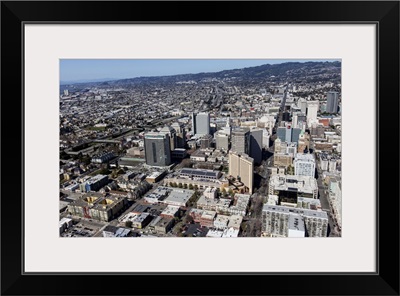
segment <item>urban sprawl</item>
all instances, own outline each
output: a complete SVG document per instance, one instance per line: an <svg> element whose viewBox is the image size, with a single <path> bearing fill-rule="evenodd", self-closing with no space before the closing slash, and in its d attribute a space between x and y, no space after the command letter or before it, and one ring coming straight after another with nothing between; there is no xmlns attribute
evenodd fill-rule
<svg viewBox="0 0 400 296"><path fill-rule="evenodd" d="M312 237L341 236L341 66L339 62L309 62L305 63L286 63L258 69L257 67L223 72L129 79L104 82L61 85L60 102L60 215L59 228L61 237Z"/></svg>

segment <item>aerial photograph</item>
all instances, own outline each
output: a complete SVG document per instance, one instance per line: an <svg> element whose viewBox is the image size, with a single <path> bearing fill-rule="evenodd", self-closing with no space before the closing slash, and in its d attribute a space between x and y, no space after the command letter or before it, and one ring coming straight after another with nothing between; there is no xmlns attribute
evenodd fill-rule
<svg viewBox="0 0 400 296"><path fill-rule="evenodd" d="M160 237L193 238L241 238L245 237L282 238L341 237L342 224L341 172L342 132L341 60L323 59L60 59L60 65L59 105L59 237L107 237L130 238Z"/></svg>

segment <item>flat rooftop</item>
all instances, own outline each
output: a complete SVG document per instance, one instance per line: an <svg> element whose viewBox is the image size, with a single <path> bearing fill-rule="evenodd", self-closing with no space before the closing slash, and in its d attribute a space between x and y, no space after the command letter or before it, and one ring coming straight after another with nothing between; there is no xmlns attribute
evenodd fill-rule
<svg viewBox="0 0 400 296"><path fill-rule="evenodd" d="M185 203L193 196L194 192L193 190L183 189L173 189L172 191L164 201L164 202L169 203L167 202Z"/></svg>
<svg viewBox="0 0 400 296"><path fill-rule="evenodd" d="M181 175L186 175L191 176L198 177L202 178L203 177L215 179L218 179L220 172L218 171L208 170L196 169L182 168L180 172Z"/></svg>
<svg viewBox="0 0 400 296"><path fill-rule="evenodd" d="M263 212L279 212L289 214L297 214L302 215L305 217L311 218L316 217L314 218L328 219L328 214L324 211L320 211L308 209L295 208L291 207L282 206L274 205L269 205L267 204L263 206Z"/></svg>

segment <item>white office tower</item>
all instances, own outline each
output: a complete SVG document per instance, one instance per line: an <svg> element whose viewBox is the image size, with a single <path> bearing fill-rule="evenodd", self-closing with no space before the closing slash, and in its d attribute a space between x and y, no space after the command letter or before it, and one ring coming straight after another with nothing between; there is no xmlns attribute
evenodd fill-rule
<svg viewBox="0 0 400 296"><path fill-rule="evenodd" d="M338 112L338 108L339 96L338 92L331 91L327 93L327 101L326 112L328 113L335 114Z"/></svg>
<svg viewBox="0 0 400 296"><path fill-rule="evenodd" d="M202 113L197 114L196 119L196 134L200 136L204 136L205 135L210 134L210 117L209 113L204 112L200 112Z"/></svg>
<svg viewBox="0 0 400 296"><path fill-rule="evenodd" d="M67 96L69 95L69 93L68 89L65 89L64 91L64 95Z"/></svg>
<svg viewBox="0 0 400 296"><path fill-rule="evenodd" d="M319 101L308 101L307 104L307 123L309 127L312 123L317 122L317 115L319 108Z"/></svg>
<svg viewBox="0 0 400 296"><path fill-rule="evenodd" d="M298 117L297 112L294 112L292 116L292 126L293 128L297 128L298 126Z"/></svg>
<svg viewBox="0 0 400 296"><path fill-rule="evenodd" d="M252 194L253 188L253 180L254 160L246 154L242 153L229 152L229 174L235 178L240 178L240 180L248 189L250 194Z"/></svg>
<svg viewBox="0 0 400 296"><path fill-rule="evenodd" d="M225 134L230 136L231 134L230 118L228 117L227 116L227 120L225 128L224 126L222 130Z"/></svg>
<svg viewBox="0 0 400 296"><path fill-rule="evenodd" d="M218 131L214 136L216 141L216 149L221 149L227 151L229 150L229 136L222 131Z"/></svg>
<svg viewBox="0 0 400 296"><path fill-rule="evenodd" d="M304 98L300 98L297 103L299 108L300 108L302 113L306 114L307 108L307 102Z"/></svg>
<svg viewBox="0 0 400 296"><path fill-rule="evenodd" d="M263 134L262 143L264 148L269 148L270 135L269 132L265 129L263 130Z"/></svg>
<svg viewBox="0 0 400 296"><path fill-rule="evenodd" d="M294 164L294 171L296 176L307 176L314 177L315 175L315 160L313 155L311 154L297 153L295 157Z"/></svg>

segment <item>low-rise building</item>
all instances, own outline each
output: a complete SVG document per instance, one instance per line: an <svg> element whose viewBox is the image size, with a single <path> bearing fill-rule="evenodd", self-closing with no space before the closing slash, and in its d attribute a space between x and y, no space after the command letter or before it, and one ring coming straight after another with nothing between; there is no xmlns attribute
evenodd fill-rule
<svg viewBox="0 0 400 296"><path fill-rule="evenodd" d="M169 205L172 205L180 207L186 207L188 202L190 198L194 195L195 191L186 189L173 189L169 194L162 202Z"/></svg>
<svg viewBox="0 0 400 296"><path fill-rule="evenodd" d="M79 185L79 188L81 192L84 192L97 191L107 184L109 182L108 177L107 175L99 175L101 174L94 176L89 179L83 183Z"/></svg>
<svg viewBox="0 0 400 296"><path fill-rule="evenodd" d="M278 195L278 196L290 194L295 195L295 197L300 196L313 198L317 198L318 192L318 187L317 180L314 178L309 176L279 175L271 175L269 183L269 194L272 195Z"/></svg>
<svg viewBox="0 0 400 296"><path fill-rule="evenodd" d="M169 205L161 212L160 216L162 217L169 218L174 218L178 216L179 211L180 207L179 206Z"/></svg>
<svg viewBox="0 0 400 296"><path fill-rule="evenodd" d="M326 237L328 234L328 216L326 212L306 209L286 207L287 206L280 206L264 205L262 213L262 236L269 237L302 237L306 236L313 237Z"/></svg>
<svg viewBox="0 0 400 296"><path fill-rule="evenodd" d="M103 230L103 237L128 237L131 231L131 230L125 228L113 226L114 225L107 225Z"/></svg>
<svg viewBox="0 0 400 296"><path fill-rule="evenodd" d="M225 215L222 215L218 214L214 221L214 227L217 229L223 229L227 228L228 224L230 220L230 217Z"/></svg>
<svg viewBox="0 0 400 296"><path fill-rule="evenodd" d="M228 228L232 228L236 230L240 230L240 227L243 220L243 216L239 215L231 215L229 218Z"/></svg>
<svg viewBox="0 0 400 296"><path fill-rule="evenodd" d="M126 196L119 196L107 194L93 193L89 193L84 195L80 198L72 202L68 206L68 210L71 215L88 218L90 218L106 222L119 215L125 208L127 204Z"/></svg>
<svg viewBox="0 0 400 296"><path fill-rule="evenodd" d="M222 238L227 238L238 237L239 231L238 229L232 228L227 228L223 231Z"/></svg>
<svg viewBox="0 0 400 296"><path fill-rule="evenodd" d="M66 217L62 218L59 222L59 230L60 234L64 232L67 229L73 225L72 219L68 218L64 218Z"/></svg>
<svg viewBox="0 0 400 296"><path fill-rule="evenodd" d="M160 181L166 175L166 171L161 171L163 172L153 172L146 177L146 181L149 183L155 183Z"/></svg>
<svg viewBox="0 0 400 296"><path fill-rule="evenodd" d="M204 210L200 218L200 220L199 222L201 226L209 227L213 227L214 225L214 220L216 216L216 212L214 211L210 211Z"/></svg>
<svg viewBox="0 0 400 296"><path fill-rule="evenodd" d="M144 212L144 213L137 214L131 221L132 223L132 227L135 228L141 229L145 227L152 219L153 217L148 213Z"/></svg>

